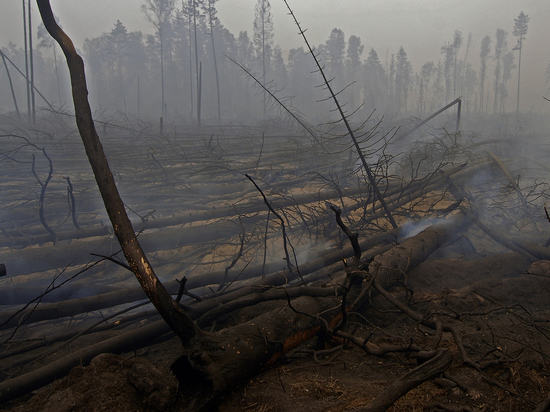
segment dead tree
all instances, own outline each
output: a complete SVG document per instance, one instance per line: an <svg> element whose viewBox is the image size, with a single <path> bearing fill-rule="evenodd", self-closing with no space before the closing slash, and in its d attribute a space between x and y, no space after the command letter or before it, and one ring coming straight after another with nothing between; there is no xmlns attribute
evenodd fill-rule
<svg viewBox="0 0 550 412"><path fill-rule="evenodd" d="M300 314L306 311L318 314L333 306L333 302L325 306L314 298L306 297L297 299L292 305L301 309L298 313L289 307L276 313L266 313L254 320L217 333L206 333L200 329L172 298L156 275L141 247L128 217L93 122L89 102L83 62L70 39L56 23L48 0L37 0L42 19L48 31L61 47L66 57L70 73L77 126L115 234L131 269L148 297L166 322L181 340L183 347L183 356L173 364L173 369L180 380L180 391L190 398L187 410L198 410L207 408L245 379L256 373L282 350L281 345L294 331L304 329L311 321L310 317ZM0 389L0 399L5 400L10 398L9 384L5 383L4 387Z"/></svg>
<svg viewBox="0 0 550 412"><path fill-rule="evenodd" d="M346 292L341 286L349 283L347 278L339 279L331 286L332 296L322 300L319 293L311 293L311 289L288 286L281 295L287 298L287 304L264 313L248 321L215 333L207 333L200 329L172 297L157 277L139 243L119 193L94 125L88 100L83 62L69 38L56 23L48 0L37 0L40 12L47 30L60 45L66 57L70 72L77 125L89 160L111 223L129 266L147 295L165 321L181 340L184 354L173 364L172 369L180 381L180 391L187 401L184 410L209 410L225 395L246 379L275 362L291 349L324 331L344 338L341 324L346 312ZM450 362L450 353L432 351L433 361L426 362L426 366L415 369L391 386L379 401L379 405L390 405L395 398L421 381L445 370ZM0 401L4 401L13 395L9 381L5 381L0 384ZM363 341L360 346L375 355L386 351ZM427 256L432 249L423 247L425 242L419 242L418 248L422 256ZM411 345L398 346L397 351L410 350ZM381 294L383 289L372 280L365 288L374 284ZM422 350L415 345L414 351ZM360 251L356 250L357 260ZM297 298L291 301L290 296Z"/></svg>
<svg viewBox="0 0 550 412"><path fill-rule="evenodd" d="M305 31L301 26L294 14L287 1L285 0L285 3L289 11L289 14L293 17L294 21L298 28L300 34L304 40L310 53L313 58L318 69L323 78L323 82L335 104L348 133L352 140L355 148L359 156L370 183L376 196L380 202L393 228L397 228L397 224L387 204L378 187L375 176L367 163L357 139L349 123L348 119L337 97L337 93L334 92L330 83L332 81L327 78L314 50L311 46L305 35Z"/></svg>

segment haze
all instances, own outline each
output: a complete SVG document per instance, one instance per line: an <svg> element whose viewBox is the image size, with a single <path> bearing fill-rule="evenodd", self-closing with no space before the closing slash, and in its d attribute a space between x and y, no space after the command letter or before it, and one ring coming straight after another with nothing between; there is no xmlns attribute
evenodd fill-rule
<svg viewBox="0 0 550 412"><path fill-rule="evenodd" d="M306 31L310 41L315 46L325 43L334 27L344 31L346 40L352 35L360 37L365 48L361 59L366 60L370 48L375 48L383 65L387 65L391 55L397 53L402 45L411 63L414 73L418 73L425 62L442 60L441 47L452 40L455 30L461 31L464 39L458 58L464 58L466 40L471 32L472 42L468 59L474 69L479 70L479 50L482 37L489 35L494 40L496 30L500 28L508 32L508 50L515 46L516 39L512 34L514 20L521 10L531 18L524 46L522 60L522 111L540 111L543 106L542 96L547 88L545 74L550 58L550 40L546 32L547 25L550 20L550 2L537 0L516 1L512 0L467 0L460 2L448 0L376 0L367 2L354 0L341 1L319 0L315 1L291 1L290 4ZM146 20L140 9L143 2L136 0L77 0L52 0L51 4L62 25L73 40L77 48L81 49L86 38L94 38L110 31L118 19L124 24L129 32L153 33L153 28ZM240 31L247 31L252 39L255 0L242 0L238 1L220 0L216 6L221 23L237 38ZM274 43L282 48L282 57L287 61L290 48L305 47L283 2L274 0L271 4L275 32ZM0 18L0 45L5 46L11 41L19 47L23 45L22 34L21 3L16 0L4 3L4 12ZM516 68L508 86L510 90L505 109L512 111L517 94L517 72ZM37 26L40 22L35 3L34 10L33 26ZM491 82L493 69L491 61L486 78ZM286 88L285 93L291 94L295 92Z"/></svg>

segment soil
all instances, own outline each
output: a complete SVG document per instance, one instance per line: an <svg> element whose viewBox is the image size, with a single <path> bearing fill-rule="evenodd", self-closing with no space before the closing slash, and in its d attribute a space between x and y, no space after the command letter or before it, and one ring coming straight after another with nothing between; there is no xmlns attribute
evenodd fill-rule
<svg viewBox="0 0 550 412"><path fill-rule="evenodd" d="M454 362L443 376L418 386L394 404L390 411L457 410L492 411L530 411L550 394L549 368L550 336L548 329L550 316L550 261L541 261L531 265L518 254L509 252L467 261L448 259L427 261L408 273L408 289L398 288L392 292L400 297L408 293L410 306L420 312L436 311L455 315L469 357L485 367L479 371L463 363L458 348L449 333L444 333L440 346L452 350ZM392 354L381 357L372 356L349 344L339 348L339 342L327 342L321 348L315 338L275 365L234 390L218 407L219 412L248 411L266 412L347 411L366 406L389 384L419 364L411 354ZM151 346L138 353L119 355L104 354L95 358L89 366L76 368L66 377L40 390L30 400L18 399L0 408L4 412L27 411L178 411L184 409L185 401L177 396L177 382L169 371L170 365L179 355L180 345L176 337L163 343ZM363 323L356 331L356 335L370 337L370 341L377 344L411 342L428 345L432 336L430 331L391 309L381 296L373 296L369 306L362 309Z"/></svg>
<svg viewBox="0 0 550 412"><path fill-rule="evenodd" d="M140 218L151 215L151 227L139 235L165 282L188 275L189 283L214 271L223 271L239 252L242 215L247 237L246 255L233 270L237 272L260 262L267 242L269 257L283 263L279 228L270 228L268 243L265 222L257 214L268 215L261 198L242 176L253 169L270 200L288 205L285 214L297 228L291 241L313 255L311 237L325 247L347 242L326 210L325 200L348 208L349 222L362 222L367 209L355 197L369 194L353 190L342 196L334 170L342 170L342 184L351 166L346 152L337 157L300 150L292 154L279 148L292 147L294 140L267 139L229 138L229 131L214 156L202 150L211 135L183 136L180 154L163 136L133 137L112 134L104 139L128 206ZM451 333L444 332L438 347L450 349L455 360L445 374L413 389L395 403L390 411L452 410L499 411L530 411L550 394L550 300L550 261L530 263L522 255L507 251L474 226L458 241L433 253L427 261L407 272L404 283L390 291L419 313L437 316L458 328L468 358L482 366L479 370L465 364ZM419 365L412 353L395 353L384 356L367 355L360 347L314 338L237 388L218 405L219 412L248 411L345 411L363 408L398 378ZM187 401L178 395L177 382L170 372L170 365L180 356L181 345L176 337L138 351L119 355L101 354L87 366L77 366L66 377L0 407L1 412L30 411L182 411ZM56 165L57 174L50 183L47 220L58 225L70 220L65 210L66 186L61 176L75 176L72 183L81 190L77 206L81 226L90 230L90 240L62 239L54 247L50 238L13 235L4 242L1 261L20 275L7 278L4 290L23 289L33 298L42 282L50 283L53 270L63 271L69 260L76 266L88 263L90 250L108 256L119 247L114 240L105 240L103 205L99 208L88 164L77 159L83 159L81 143L73 138L43 140ZM368 303L349 316L354 335L379 345L389 344L430 346L434 332L407 317L374 292ZM42 233L36 214L35 194L23 209L20 199L27 199L26 188L37 186L26 162L17 161L20 169L4 170L6 183L22 190L13 192L8 217L34 222L24 233ZM109 266L88 274L81 289L74 287L70 295L55 300L81 298L83 292L94 294L106 285L123 288L135 285L135 279L121 268ZM404 212L397 216L401 227L414 209L414 222L456 203L443 187L403 207ZM509 182L500 175L478 173L475 178L494 178L486 186L507 192ZM33 323L10 348L43 338ZM317 195L301 204L294 212L288 200L311 192ZM268 305L260 304L231 319L259 314ZM56 333L74 323L72 316L55 324ZM149 151L153 146L164 173L153 164ZM197 286L204 294L218 287L217 282ZM383 218L368 221L371 226L384 231ZM355 227L367 239L371 230L358 223ZM152 319L136 318L135 329ZM117 335L121 329L111 329L101 337ZM1 304L27 304L25 295L15 302ZM76 342L63 351L78 350ZM339 195L326 195L337 186ZM85 344L96 343L92 334ZM305 178L311 172L320 179ZM23 356L19 365L28 365Z"/></svg>

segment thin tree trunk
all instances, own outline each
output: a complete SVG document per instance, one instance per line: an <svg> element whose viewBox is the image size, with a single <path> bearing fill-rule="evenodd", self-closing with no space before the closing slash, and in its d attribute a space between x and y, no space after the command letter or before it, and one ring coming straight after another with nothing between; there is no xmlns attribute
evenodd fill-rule
<svg viewBox="0 0 550 412"><path fill-rule="evenodd" d="M497 72L495 78L495 88L494 101L493 114L497 114L497 106L499 89L500 77L500 59L496 62L497 66L496 68Z"/></svg>
<svg viewBox="0 0 550 412"><path fill-rule="evenodd" d="M520 84L521 64L522 50L521 37L520 39L519 53L518 72L518 82L517 101L517 106L516 113L518 116L519 112L520 92Z"/></svg>
<svg viewBox="0 0 550 412"><path fill-rule="evenodd" d="M221 124L221 100L220 91L219 76L217 62L214 37L213 24L212 18L210 15L210 21L211 41L212 45L213 57L215 71L217 91L217 101L218 119L218 123Z"/></svg>
<svg viewBox="0 0 550 412"><path fill-rule="evenodd" d="M163 42L163 38L162 27L159 27L160 48L161 70L161 90L162 88L161 95L161 117L165 117L165 102L164 89L165 91L164 82L164 73Z"/></svg>
<svg viewBox="0 0 550 412"><path fill-rule="evenodd" d="M52 46L54 57L54 63L56 75L57 85L59 100L59 106L62 106L62 99L61 95L60 82L58 70L57 60L56 56L55 45Z"/></svg>
<svg viewBox="0 0 550 412"><path fill-rule="evenodd" d="M198 128L202 127L201 126L201 114L202 94L202 62L203 61L199 62L199 77L197 95L198 105L197 109L198 123Z"/></svg>
<svg viewBox="0 0 550 412"><path fill-rule="evenodd" d="M88 100L88 94L82 58L78 55L71 40L56 23L48 0L37 0L42 19L47 30L60 45L66 57L70 72L77 125L100 192L115 233L130 267L147 295L164 319L184 343L194 338L202 332L193 322L179 307L156 276L138 241L117 188L112 174L94 125Z"/></svg>
<svg viewBox="0 0 550 412"><path fill-rule="evenodd" d="M29 71L28 54L27 31L27 20L26 13L25 0L22 0L23 10L24 39L25 59L25 77L27 88L27 114L28 122L31 123L31 101L30 92Z"/></svg>
<svg viewBox="0 0 550 412"><path fill-rule="evenodd" d="M31 92L32 118L32 122L35 123L36 119L36 109L34 87L34 63L33 54L32 35L32 31L31 8L31 0L28 0L28 12L29 34L29 42L30 64L30 72Z"/></svg>
<svg viewBox="0 0 550 412"><path fill-rule="evenodd" d="M140 116L140 78L138 74L137 79L137 103L138 119Z"/></svg>
<svg viewBox="0 0 550 412"><path fill-rule="evenodd" d="M188 14L188 27L189 49L189 79L190 89L191 117L190 117L192 121L194 109L193 83L193 72L192 65L193 61L192 54L192 42L191 27L192 23L190 14ZM191 11L191 9L188 10Z"/></svg>
<svg viewBox="0 0 550 412"><path fill-rule="evenodd" d="M196 17L196 4L195 0L193 0L193 17L194 33L195 55L196 83L197 81L197 122L199 129L201 124L200 113L200 75L199 71L198 50L197 30Z"/></svg>
<svg viewBox="0 0 550 412"><path fill-rule="evenodd" d="M16 97L13 86L13 83L11 77L5 58L4 53L0 51L0 56L1 54L2 58L6 71L10 86L12 96L17 115L19 119L21 118L17 102Z"/></svg>

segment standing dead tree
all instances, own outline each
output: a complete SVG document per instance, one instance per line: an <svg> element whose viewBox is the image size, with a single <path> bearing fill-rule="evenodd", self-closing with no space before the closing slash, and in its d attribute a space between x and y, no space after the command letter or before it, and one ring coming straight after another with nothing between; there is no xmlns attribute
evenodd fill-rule
<svg viewBox="0 0 550 412"><path fill-rule="evenodd" d="M197 334L198 329L173 300L156 276L137 240L136 236L117 188L102 146L94 125L90 108L83 61L76 51L71 40L56 23L48 0L37 0L38 6L45 26L49 33L60 45L65 55L70 73L73 98L77 125L98 186L114 230L115 234L121 245L126 258L135 275L148 296L167 322L182 340L189 340Z"/></svg>
<svg viewBox="0 0 550 412"><path fill-rule="evenodd" d="M299 33L303 38L311 55L312 56L319 71L323 78L324 85L325 85L335 103L335 104L348 133L352 140L371 185L385 212L388 219L393 227L393 228L397 228L397 224L387 204L378 187L375 176L367 163L356 137L348 121L348 119L337 97L330 84L330 80L328 80L314 50L311 46L305 35L305 33L289 5L287 1L285 0L285 3L299 30Z"/></svg>

